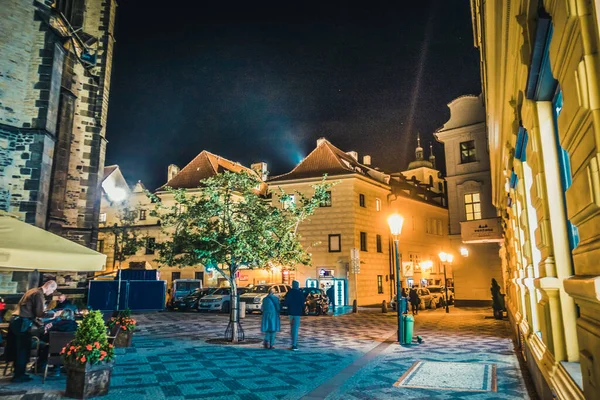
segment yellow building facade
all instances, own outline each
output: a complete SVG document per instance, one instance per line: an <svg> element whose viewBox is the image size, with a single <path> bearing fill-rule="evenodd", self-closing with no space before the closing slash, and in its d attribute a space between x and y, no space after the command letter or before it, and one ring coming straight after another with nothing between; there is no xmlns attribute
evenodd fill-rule
<svg viewBox="0 0 600 400"><path fill-rule="evenodd" d="M500 252L510 320L540 396L544 399L600 399L600 208L600 108L599 1L493 1L471 0L475 45L480 50L482 82L486 111L492 180L492 199L503 220L505 240Z"/></svg>

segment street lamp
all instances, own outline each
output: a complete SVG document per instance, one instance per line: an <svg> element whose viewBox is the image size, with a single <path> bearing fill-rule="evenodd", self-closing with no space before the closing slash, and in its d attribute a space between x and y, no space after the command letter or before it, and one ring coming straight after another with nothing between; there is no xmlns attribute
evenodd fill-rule
<svg viewBox="0 0 600 400"><path fill-rule="evenodd" d="M449 307L448 302L449 304L448 289L448 285L446 273L446 263L452 263L453 259L453 255L444 252L440 252L438 256L444 267L444 275L445 297L445 307L446 313L449 313Z"/></svg>
<svg viewBox="0 0 600 400"><path fill-rule="evenodd" d="M396 304L398 333L397 331L398 339L398 344L402 344L403 333L404 327L402 321L402 313L401 309L403 304L402 300L401 291L400 268L399 241L398 236L401 234L404 218L398 214L392 214L388 219L389 228L394 239L396 264L396 295L397 299Z"/></svg>

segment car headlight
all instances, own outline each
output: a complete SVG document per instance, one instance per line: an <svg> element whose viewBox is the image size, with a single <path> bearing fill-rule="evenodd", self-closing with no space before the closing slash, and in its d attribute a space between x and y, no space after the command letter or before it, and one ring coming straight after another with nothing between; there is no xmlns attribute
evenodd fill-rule
<svg viewBox="0 0 600 400"><path fill-rule="evenodd" d="M253 303L260 303L262 299L263 298L257 297L256 296L253 300Z"/></svg>

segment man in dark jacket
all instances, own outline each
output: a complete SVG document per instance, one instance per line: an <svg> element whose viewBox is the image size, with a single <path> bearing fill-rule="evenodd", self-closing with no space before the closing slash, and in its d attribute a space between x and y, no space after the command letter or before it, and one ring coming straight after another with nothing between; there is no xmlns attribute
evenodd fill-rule
<svg viewBox="0 0 600 400"><path fill-rule="evenodd" d="M326 294L333 311L334 314L335 312L335 290L333 285L327 289Z"/></svg>
<svg viewBox="0 0 600 400"><path fill-rule="evenodd" d="M299 288L299 282L294 280L292 283L292 289L285 295L285 301L288 308L288 312L290 320L291 336L292 346L291 350L296 351L298 350L297 341L298 343L298 335L300 324L300 319L303 312L305 301L304 295Z"/></svg>
<svg viewBox="0 0 600 400"><path fill-rule="evenodd" d="M45 283L42 287L31 289L25 293L19 302L16 309L11 318L8 332L6 352L7 354L6 361L13 361L13 382L26 382L32 380L29 376L25 374L27 362L28 362L32 345L32 337L30 331L31 326L36 323L36 319L42 317L44 313L44 297L52 294L56 290L57 284L52 280Z"/></svg>
<svg viewBox="0 0 600 400"><path fill-rule="evenodd" d="M412 314L414 315L418 314L418 310L420 302L420 299L417 290L414 285L413 285L409 293L409 300L411 304L412 308Z"/></svg>

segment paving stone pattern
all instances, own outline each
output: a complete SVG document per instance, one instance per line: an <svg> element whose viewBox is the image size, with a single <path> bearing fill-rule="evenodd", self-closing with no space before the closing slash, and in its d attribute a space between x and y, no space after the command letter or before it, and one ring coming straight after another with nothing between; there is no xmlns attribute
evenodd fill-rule
<svg viewBox="0 0 600 400"><path fill-rule="evenodd" d="M315 398L346 399L429 398L433 399L466 398L524 399L528 397L510 339L507 323L483 318L486 312L452 310L449 316L441 310L422 312L417 316L416 333L424 336L425 344L402 348L394 343L396 314L365 309L357 314L340 316L304 317L301 326L300 352L286 350L290 346L288 317L282 316L282 330L278 336L275 350L264 350L257 344L236 346L207 344L205 340L222 336L227 322L226 315L187 313L156 313L137 316L139 327L130 349L119 349L109 394L105 399L286 399ZM464 361L493 363L497 364L498 392L492 395L472 392L440 391L393 387L394 382L417 360L436 361ZM38 376L30 383L10 384L7 378L0 379L0 398L13 400L61 398L65 385L65 375L49 378L44 386ZM260 316L252 315L242 321L247 337L259 338Z"/></svg>

